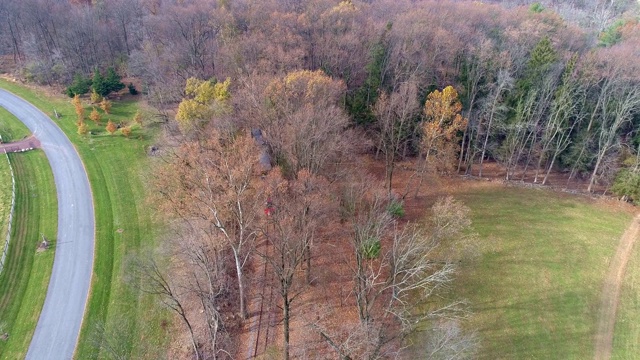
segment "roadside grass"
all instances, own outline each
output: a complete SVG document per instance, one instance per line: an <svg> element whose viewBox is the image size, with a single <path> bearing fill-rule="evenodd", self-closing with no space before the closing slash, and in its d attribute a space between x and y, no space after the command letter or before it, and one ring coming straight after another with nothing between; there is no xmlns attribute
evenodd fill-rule
<svg viewBox="0 0 640 360"><path fill-rule="evenodd" d="M628 262L625 275L621 290L621 295L617 311L613 344L612 359L633 359L638 357L640 353L640 243L637 239Z"/></svg>
<svg viewBox="0 0 640 360"><path fill-rule="evenodd" d="M3 142L7 142L20 140L30 135L30 132L26 126L21 122L12 114L5 109L0 106L0 134Z"/></svg>
<svg viewBox="0 0 640 360"><path fill-rule="evenodd" d="M469 300L473 314L467 325L479 335L480 345L478 359L582 359L593 358L593 341L597 324L597 311L604 278L619 240L633 215L628 211L591 200L544 190L514 188L492 185L459 190L454 196L470 207L474 231L479 234L479 257L473 261L463 262L452 290L452 298Z"/></svg>
<svg viewBox="0 0 640 360"><path fill-rule="evenodd" d="M92 109L88 104L88 99L83 99L86 116L85 122L91 133L84 136L77 134L77 117L68 97L48 97L37 91L0 79L0 86L22 97L36 106L56 121L76 147L87 170L92 189L96 218L96 247L91 292L75 357L79 359L89 359L113 357L122 358L160 358L164 356L171 320L171 315L159 306L155 299L139 291L127 281L129 271L126 259L153 245L160 230L152 219L152 211L146 202L146 190L143 178L149 162L146 153L154 134L154 129L135 126L129 138L122 136L119 131L110 136L105 129L108 118L115 123L130 124L138 108L137 101L114 101L110 116L98 110L102 116L101 125L94 124L88 117ZM59 120L52 116L54 108L63 116Z"/></svg>
<svg viewBox="0 0 640 360"><path fill-rule="evenodd" d="M0 153L0 255L3 248L7 233L12 197L12 182L10 166L6 156L2 153Z"/></svg>
<svg viewBox="0 0 640 360"><path fill-rule="evenodd" d="M0 359L17 359L24 358L42 308L46 294L54 257L55 242L57 234L57 200L54 179L47 158L41 150L36 150L25 153L9 154L16 178L16 201L10 248L4 270L0 277L0 333L9 333L8 341L0 340ZM50 249L40 252L35 251L42 239L41 234L50 240ZM0 243L4 244L5 234L3 232Z"/></svg>

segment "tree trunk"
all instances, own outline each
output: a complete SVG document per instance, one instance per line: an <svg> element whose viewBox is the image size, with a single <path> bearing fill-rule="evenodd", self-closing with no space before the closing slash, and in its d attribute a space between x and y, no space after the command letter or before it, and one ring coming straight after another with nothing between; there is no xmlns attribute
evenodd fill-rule
<svg viewBox="0 0 640 360"><path fill-rule="evenodd" d="M290 319L290 304L288 296L288 292L289 291L285 290L283 298L283 318L284 340L284 360L289 360L290 331L289 325Z"/></svg>
<svg viewBox="0 0 640 360"><path fill-rule="evenodd" d="M589 185L587 190L588 192L592 192L592 188L595 182L595 179L603 158L606 152L602 151L600 155L599 155L593 171L590 180Z"/></svg>
<svg viewBox="0 0 640 360"><path fill-rule="evenodd" d="M238 283L239 296L240 300L240 312L242 319L247 319L247 313L245 299L242 268L238 252L234 248L233 250L235 263L236 267L236 271Z"/></svg>

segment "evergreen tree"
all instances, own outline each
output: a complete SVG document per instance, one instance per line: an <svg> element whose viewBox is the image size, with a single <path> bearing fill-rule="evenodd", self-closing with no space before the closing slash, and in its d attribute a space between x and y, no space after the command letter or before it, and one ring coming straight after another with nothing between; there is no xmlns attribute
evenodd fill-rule
<svg viewBox="0 0 640 360"><path fill-rule="evenodd" d="M114 68L110 66L107 70L107 73L105 79L106 86L109 92L107 93L116 92L117 92L125 88L125 84L121 82L121 77L116 73Z"/></svg>
<svg viewBox="0 0 640 360"><path fill-rule="evenodd" d="M77 95L81 95L89 92L91 84L91 79L87 78L80 74L76 74L71 85L64 91L69 97L73 97Z"/></svg>
<svg viewBox="0 0 640 360"><path fill-rule="evenodd" d="M101 96L105 96L109 94L111 92L109 87L105 79L97 68L96 68L94 72L93 78L92 81L92 89Z"/></svg>

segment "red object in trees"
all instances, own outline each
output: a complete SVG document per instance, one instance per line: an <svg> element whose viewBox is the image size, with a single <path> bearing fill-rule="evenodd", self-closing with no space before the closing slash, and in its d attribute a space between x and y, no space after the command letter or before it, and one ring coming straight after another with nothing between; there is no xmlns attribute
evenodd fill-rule
<svg viewBox="0 0 640 360"><path fill-rule="evenodd" d="M275 208L273 205L271 198L268 198L266 204L266 208L265 206L264 212L266 216L270 216L275 212Z"/></svg>

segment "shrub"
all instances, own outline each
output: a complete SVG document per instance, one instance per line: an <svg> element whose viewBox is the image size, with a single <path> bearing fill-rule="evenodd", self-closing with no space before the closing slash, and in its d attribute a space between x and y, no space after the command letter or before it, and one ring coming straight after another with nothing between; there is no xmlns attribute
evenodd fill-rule
<svg viewBox="0 0 640 360"><path fill-rule="evenodd" d="M132 95L136 95L139 93L133 84L134 83L129 83L127 86L130 94Z"/></svg>
<svg viewBox="0 0 640 360"><path fill-rule="evenodd" d="M130 126L125 126L120 129L122 135L128 138L131 134L132 131Z"/></svg>
<svg viewBox="0 0 640 360"><path fill-rule="evenodd" d="M389 203L389 204L387 208L388 213L394 217L396 218L400 218L404 216L405 212L403 207L403 203L401 201L393 200Z"/></svg>
<svg viewBox="0 0 640 360"><path fill-rule="evenodd" d="M378 257L380 253L381 249L381 244L379 238L369 238L362 242L361 247L361 251L363 255L366 259L373 259Z"/></svg>
<svg viewBox="0 0 640 360"><path fill-rule="evenodd" d="M611 191L618 196L622 197L625 196L631 201L637 204L640 202L640 173L632 171L628 169L623 169L617 174L613 184L611 188Z"/></svg>

